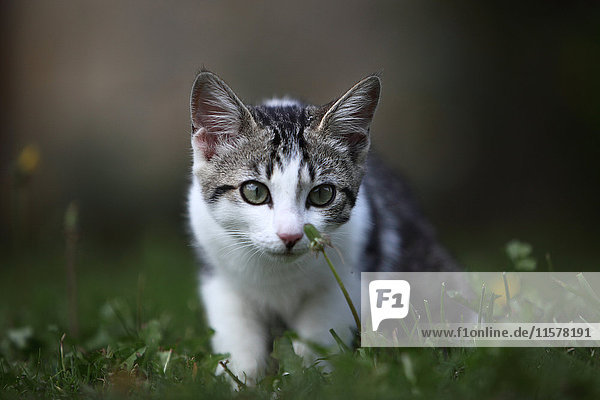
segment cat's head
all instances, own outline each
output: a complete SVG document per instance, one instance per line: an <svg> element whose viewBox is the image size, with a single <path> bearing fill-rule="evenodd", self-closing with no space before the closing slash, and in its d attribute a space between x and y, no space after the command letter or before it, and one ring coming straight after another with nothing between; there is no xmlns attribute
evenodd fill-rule
<svg viewBox="0 0 600 400"><path fill-rule="evenodd" d="M376 76L370 76L360 81L338 99L324 106L305 105L291 100L271 101L259 106L245 106L232 90L214 73L203 71L196 78L191 95L193 173L208 211L216 222L242 244L262 254L284 261L292 260L307 252L308 242L303 232L304 223L311 223L322 232L330 233L349 220L358 195L370 143L369 127L380 96L380 79Z"/></svg>

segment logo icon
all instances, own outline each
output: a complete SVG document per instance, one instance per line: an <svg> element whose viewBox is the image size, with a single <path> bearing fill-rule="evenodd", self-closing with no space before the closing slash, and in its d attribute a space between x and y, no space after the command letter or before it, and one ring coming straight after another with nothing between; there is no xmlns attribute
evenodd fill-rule
<svg viewBox="0 0 600 400"><path fill-rule="evenodd" d="M369 283L369 295L372 325L373 331L376 331L383 320L390 319L402 319L408 316L410 295L410 284L404 280L374 280Z"/></svg>

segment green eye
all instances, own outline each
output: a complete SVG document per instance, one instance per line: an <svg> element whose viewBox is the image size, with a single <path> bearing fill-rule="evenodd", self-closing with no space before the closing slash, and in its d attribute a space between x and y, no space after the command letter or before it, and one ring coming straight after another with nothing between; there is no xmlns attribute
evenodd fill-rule
<svg viewBox="0 0 600 400"><path fill-rule="evenodd" d="M264 184L254 181L249 181L242 184L240 191L242 198L247 202L253 205L260 205L265 203L270 200L270 196L268 188Z"/></svg>
<svg viewBox="0 0 600 400"><path fill-rule="evenodd" d="M312 189L309 193L307 201L309 205L312 205L318 207L323 207L327 205L332 201L335 196L335 186L328 184L324 184L316 187Z"/></svg>

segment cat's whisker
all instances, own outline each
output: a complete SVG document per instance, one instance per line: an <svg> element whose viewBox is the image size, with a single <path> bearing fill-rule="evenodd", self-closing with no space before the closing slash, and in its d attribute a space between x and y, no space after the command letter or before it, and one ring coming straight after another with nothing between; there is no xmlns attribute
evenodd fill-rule
<svg viewBox="0 0 600 400"><path fill-rule="evenodd" d="M255 247L254 243L250 242L244 243L233 243L223 247L224 248L218 249L221 250L229 250L227 253L223 254L226 257L230 255L237 250L241 250Z"/></svg>
<svg viewBox="0 0 600 400"><path fill-rule="evenodd" d="M238 238L232 239L230 237L228 241L224 239L220 241L224 244L220 244L218 245L220 249L224 249L237 246L238 245L242 244L251 243L251 240L247 238Z"/></svg>
<svg viewBox="0 0 600 400"><path fill-rule="evenodd" d="M261 252L261 249L257 247L255 247L252 252L248 258L247 264L248 263L249 265L252 261L252 259L260 253L261 256L264 252Z"/></svg>

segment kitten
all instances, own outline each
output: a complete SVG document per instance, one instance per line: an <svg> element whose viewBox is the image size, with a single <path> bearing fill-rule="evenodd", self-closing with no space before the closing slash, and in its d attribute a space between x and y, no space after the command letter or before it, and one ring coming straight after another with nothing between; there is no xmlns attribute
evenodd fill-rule
<svg viewBox="0 0 600 400"><path fill-rule="evenodd" d="M360 304L360 271L433 271L455 269L454 262L436 241L431 228L421 215L405 185L373 156L369 156L370 139L369 128L380 97L380 78L375 75L363 79L335 101L323 106L308 105L289 99L269 101L259 106L245 105L221 79L211 72L203 71L196 78L191 94L193 178L189 193L189 221L203 265L200 290L209 324L215 331L212 342L214 352L230 354L230 367L239 377L257 378L264 369L270 352L270 326L278 320L304 340L329 345L334 341L328 330L332 328L347 342L351 342L353 319L338 286L323 260L309 253L307 238L303 234L303 224L310 223L329 236L343 257L342 261L334 250L330 254L355 304ZM293 346L300 355L310 356L309 350L297 341Z"/></svg>

